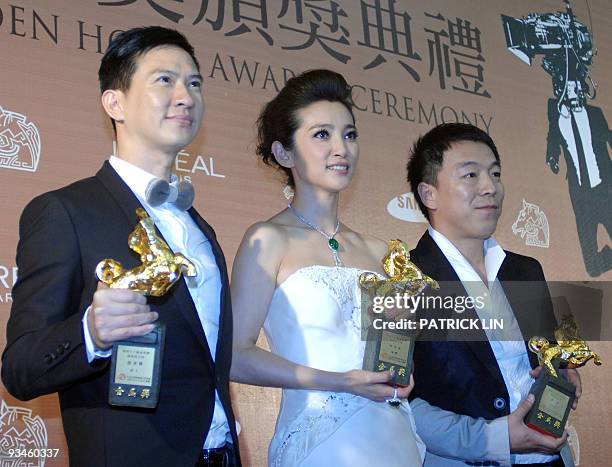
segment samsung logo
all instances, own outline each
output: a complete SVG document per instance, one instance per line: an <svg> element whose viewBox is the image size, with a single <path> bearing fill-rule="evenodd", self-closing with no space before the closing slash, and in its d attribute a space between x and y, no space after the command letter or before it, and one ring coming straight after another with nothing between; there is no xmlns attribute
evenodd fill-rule
<svg viewBox="0 0 612 467"><path fill-rule="evenodd" d="M422 213L414 197L413 193L409 192L398 196L390 200L387 206L387 210L390 215L398 219L409 222L420 223L426 223L428 222Z"/></svg>

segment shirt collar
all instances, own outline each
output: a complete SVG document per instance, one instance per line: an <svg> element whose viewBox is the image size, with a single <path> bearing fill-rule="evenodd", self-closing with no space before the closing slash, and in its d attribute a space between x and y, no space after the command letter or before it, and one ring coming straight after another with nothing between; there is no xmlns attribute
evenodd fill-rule
<svg viewBox="0 0 612 467"><path fill-rule="evenodd" d="M469 262L450 240L431 226L428 227L428 232L456 272L460 269L470 272L472 277L466 280L482 280ZM491 236L485 240L483 246L484 250L485 266L487 274L487 280L490 282L495 280L505 258L506 254L502 247L498 244L494 237ZM458 273L460 279L464 282L465 279Z"/></svg>
<svg viewBox="0 0 612 467"><path fill-rule="evenodd" d="M109 163L121 178L128 186L134 194L138 197L142 204L149 206L146 200L146 190L150 182L158 178L154 175L130 163L125 160L115 156L110 156ZM171 182L175 182L178 178L175 174L171 174Z"/></svg>

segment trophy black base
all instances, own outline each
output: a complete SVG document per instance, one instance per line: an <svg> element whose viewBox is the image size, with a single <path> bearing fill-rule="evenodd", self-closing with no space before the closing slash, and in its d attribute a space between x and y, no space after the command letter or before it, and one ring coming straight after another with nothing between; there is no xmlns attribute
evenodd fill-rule
<svg viewBox="0 0 612 467"><path fill-rule="evenodd" d="M575 387L560 376L555 377L544 367L535 382L530 389L530 393L534 394L535 400L532 408L525 418L525 423L531 428L541 433L557 438L562 437L570 410L575 398Z"/></svg>
<svg viewBox="0 0 612 467"><path fill-rule="evenodd" d="M152 409L158 405L161 379L161 371L165 337L165 325L156 323L156 327L150 332L144 336L134 337L113 343L108 399L110 405L117 406Z"/></svg>
<svg viewBox="0 0 612 467"><path fill-rule="evenodd" d="M366 346L363 363L364 370L377 372L391 370L393 376L390 384L401 386L408 386L410 383L410 377L412 370L412 359L414 348L414 336L405 332L375 329L373 325L368 329Z"/></svg>

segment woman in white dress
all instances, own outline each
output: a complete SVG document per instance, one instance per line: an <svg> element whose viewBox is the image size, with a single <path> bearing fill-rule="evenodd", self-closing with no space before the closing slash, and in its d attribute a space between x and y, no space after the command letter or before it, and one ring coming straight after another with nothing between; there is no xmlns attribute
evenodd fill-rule
<svg viewBox="0 0 612 467"><path fill-rule="evenodd" d="M246 232L234 262L232 278L232 298L234 317L234 346L232 379L242 383L283 388L283 398L274 436L269 449L269 465L274 466L421 466L425 446L416 435L411 411L406 399L412 387L394 388L388 384L391 374L361 371L365 343L361 339L359 274L366 271L382 273L381 260L387 249L385 242L352 230L338 219L338 195L350 184L360 156L349 86L341 75L327 70L313 70L291 79L276 97L264 107L258 121L258 155L268 164L283 169L295 194L289 206L268 220L254 224ZM271 353L255 345L262 326L266 333ZM385 402L395 393L403 402L397 407Z"/></svg>

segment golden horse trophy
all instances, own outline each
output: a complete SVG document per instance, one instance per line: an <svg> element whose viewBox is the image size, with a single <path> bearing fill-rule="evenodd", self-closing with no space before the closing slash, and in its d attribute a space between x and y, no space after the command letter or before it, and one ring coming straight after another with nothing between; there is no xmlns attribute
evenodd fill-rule
<svg viewBox="0 0 612 467"><path fill-rule="evenodd" d="M174 284L184 275L190 277L196 276L196 266L180 253L174 253L163 239L157 234L154 222L143 208L139 208L135 211L140 220L128 238L128 247L140 256L141 266L126 270L119 261L107 258L98 263L95 272L99 280L111 288L128 289L149 296L160 297L167 293ZM165 338L165 324L156 323L155 328L146 335L133 337L113 343L109 387L109 405L122 406L151 409L157 407L161 382L161 371Z"/></svg>
<svg viewBox="0 0 612 467"><path fill-rule="evenodd" d="M545 337L535 336L528 341L528 346L531 351L537 354L539 362L542 367L540 374L530 391L535 397L534 405L525 419L526 424L537 431L556 437L562 436L569 413L571 407L575 398L575 387L558 373L560 369L572 369L584 366L590 359L598 366L602 364L601 358L589 348L588 344L579 336L577 324L571 315L566 315L554 332L557 343L551 343Z"/></svg>
<svg viewBox="0 0 612 467"><path fill-rule="evenodd" d="M410 259L409 250L405 242L398 240L389 240L388 245L388 251L382 261L383 269L387 278L381 278L379 274L372 272L363 272L359 278L359 285L364 292L362 296L362 313L366 316L371 300L383 300L396 294L406 294L410 296L415 296L422 292L428 286L436 290L440 287L436 281L423 273ZM393 376L392 383L399 386L405 386L409 385L412 363L412 355L414 348L414 334L403 325L410 320L404 319L395 321L375 318L368 327L366 347L364 355L363 369L370 371L391 371ZM390 404L395 406L399 405L399 398L388 399Z"/></svg>

